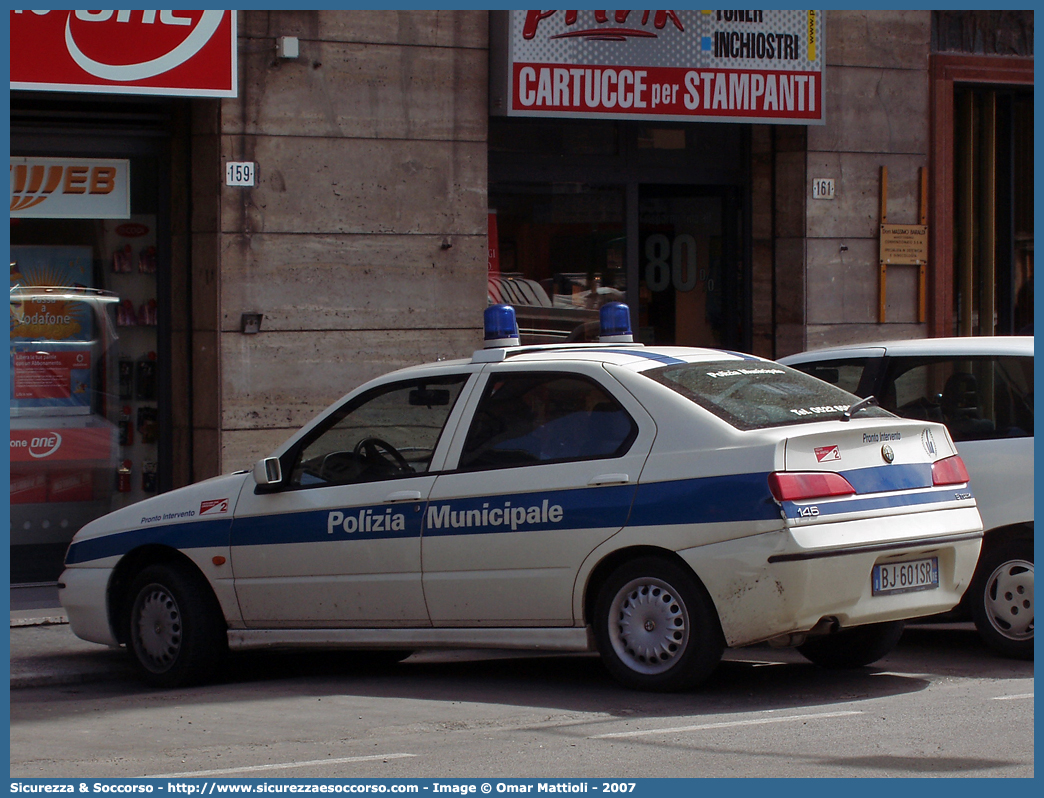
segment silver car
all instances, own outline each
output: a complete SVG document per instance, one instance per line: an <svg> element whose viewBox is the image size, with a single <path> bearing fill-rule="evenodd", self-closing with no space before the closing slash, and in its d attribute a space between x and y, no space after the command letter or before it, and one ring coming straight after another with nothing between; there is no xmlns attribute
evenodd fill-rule
<svg viewBox="0 0 1044 798"><path fill-rule="evenodd" d="M968 469L986 534L976 573L959 610L971 617L985 642L1003 655L1026 659L1033 658L1034 615L1033 602L1033 363L1034 341L1032 336L996 336L908 340L827 348L783 358L779 361L861 396L875 396L884 408L904 417L945 422Z"/></svg>

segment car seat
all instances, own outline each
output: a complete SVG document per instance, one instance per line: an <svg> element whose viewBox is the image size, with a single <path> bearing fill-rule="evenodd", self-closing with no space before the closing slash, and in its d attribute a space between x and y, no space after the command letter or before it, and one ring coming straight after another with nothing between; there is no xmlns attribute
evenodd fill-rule
<svg viewBox="0 0 1044 798"><path fill-rule="evenodd" d="M942 392L941 405L943 419L955 441L975 439L985 437L994 431L994 426L992 421L983 417L976 376L966 372L955 372L947 379Z"/></svg>

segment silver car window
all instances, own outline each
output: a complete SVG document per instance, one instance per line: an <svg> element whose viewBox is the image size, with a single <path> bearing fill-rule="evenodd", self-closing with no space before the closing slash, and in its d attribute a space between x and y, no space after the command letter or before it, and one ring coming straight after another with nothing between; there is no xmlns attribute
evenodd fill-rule
<svg viewBox="0 0 1044 798"><path fill-rule="evenodd" d="M1033 361L1032 357L999 356L995 357L910 357L892 358L880 397L882 405L903 416L945 423L955 441L1033 436Z"/></svg>

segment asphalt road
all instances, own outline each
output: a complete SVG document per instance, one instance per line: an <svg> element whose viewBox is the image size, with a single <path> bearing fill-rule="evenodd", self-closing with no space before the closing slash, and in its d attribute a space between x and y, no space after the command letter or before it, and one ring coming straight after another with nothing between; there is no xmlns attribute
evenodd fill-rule
<svg viewBox="0 0 1044 798"><path fill-rule="evenodd" d="M401 665L374 673L354 666L348 654L252 654L233 657L233 675L220 684L177 691L154 691L115 673L113 679L77 685L16 690L11 693L11 777L311 777L315 778L672 777L884 777L935 776L1028 777L1033 775L1033 663L997 659L982 648L970 626L908 628L897 651L873 668L847 672L826 671L805 662L795 651L760 648L733 651L704 689L681 695L642 694L619 689L594 657L537 657L469 652L417 654Z"/></svg>

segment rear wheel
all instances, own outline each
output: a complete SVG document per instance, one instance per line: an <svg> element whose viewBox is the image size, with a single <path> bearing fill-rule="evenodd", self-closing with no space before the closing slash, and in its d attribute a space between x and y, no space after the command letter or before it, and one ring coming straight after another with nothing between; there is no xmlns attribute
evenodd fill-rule
<svg viewBox="0 0 1044 798"><path fill-rule="evenodd" d="M844 669L857 668L872 664L888 654L898 643L904 628L904 623L899 621L858 626L825 636L811 638L805 643L796 648L806 659L825 668Z"/></svg>
<svg viewBox="0 0 1044 798"><path fill-rule="evenodd" d="M142 677L149 684L160 687L176 687L203 682L215 677L227 651L225 624L216 600L204 578L187 567L176 564L157 564L143 569L131 583L128 616L129 646Z"/></svg>
<svg viewBox="0 0 1044 798"><path fill-rule="evenodd" d="M1033 605L1034 581L1033 545L1031 540L1011 540L984 552L977 569L977 575L970 588L972 616L980 636L995 651L1009 657L1029 660L1033 659L1034 626L1034 609Z"/></svg>
<svg viewBox="0 0 1044 798"><path fill-rule="evenodd" d="M708 677L720 661L724 648L724 639L716 612L706 591L692 573L672 562L654 557L644 557L624 564L614 571L599 592L595 607L595 635L601 657L610 673L626 687L643 690L674 691L694 687Z"/></svg>

